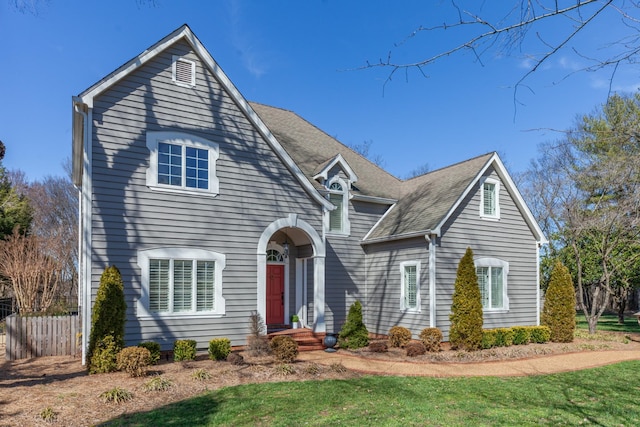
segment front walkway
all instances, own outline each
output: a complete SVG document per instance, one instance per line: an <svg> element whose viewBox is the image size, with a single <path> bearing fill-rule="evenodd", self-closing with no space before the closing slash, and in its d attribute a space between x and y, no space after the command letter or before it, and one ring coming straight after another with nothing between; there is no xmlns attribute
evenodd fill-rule
<svg viewBox="0 0 640 427"><path fill-rule="evenodd" d="M298 359L325 365L340 363L346 368L365 373L384 375L439 377L519 376L547 374L579 370L597 367L630 360L640 360L640 350L612 350L610 351L592 351L542 356L533 358L504 361L495 361L475 363L452 363L448 362L438 363L396 361L357 357L340 351L329 353L322 351L299 352Z"/></svg>

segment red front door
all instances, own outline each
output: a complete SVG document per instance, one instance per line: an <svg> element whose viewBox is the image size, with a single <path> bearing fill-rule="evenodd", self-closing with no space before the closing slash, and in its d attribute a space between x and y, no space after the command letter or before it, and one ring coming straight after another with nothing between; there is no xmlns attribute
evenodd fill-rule
<svg viewBox="0 0 640 427"><path fill-rule="evenodd" d="M284 324L284 265L268 264L267 269L266 294L266 324Z"/></svg>

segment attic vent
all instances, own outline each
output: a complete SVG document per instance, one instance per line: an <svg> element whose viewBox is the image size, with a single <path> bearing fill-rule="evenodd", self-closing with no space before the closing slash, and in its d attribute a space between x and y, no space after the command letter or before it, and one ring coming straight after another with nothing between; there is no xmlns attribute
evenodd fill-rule
<svg viewBox="0 0 640 427"><path fill-rule="evenodd" d="M179 57L173 56L173 65L172 70L173 74L172 79L176 84L182 86L191 87L195 86L195 62Z"/></svg>

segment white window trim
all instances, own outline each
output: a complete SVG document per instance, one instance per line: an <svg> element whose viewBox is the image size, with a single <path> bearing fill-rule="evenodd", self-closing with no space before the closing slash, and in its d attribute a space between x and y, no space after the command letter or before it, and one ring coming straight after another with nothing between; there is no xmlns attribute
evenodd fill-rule
<svg viewBox="0 0 640 427"><path fill-rule="evenodd" d="M219 145L216 143L195 135L180 132L150 131L146 135L146 145L150 152L150 161L146 176L146 184L151 190L164 192L186 194L201 196L216 197L219 192L219 180L216 174L216 163L219 156ZM179 186L158 183L158 142L165 142L171 144L179 145L183 147L192 147L207 150L209 164L208 189L200 189L188 187L184 184L185 178L185 157L183 153L183 167L182 174L183 184Z"/></svg>
<svg viewBox="0 0 640 427"><path fill-rule="evenodd" d="M226 265L226 256L220 253L202 249L186 248L154 248L156 249L139 250L137 256L137 263L141 270L141 295L136 304L137 318L146 318L181 319L190 318L221 317L225 315L225 300L222 294L223 285L222 278L222 273ZM187 312L169 313L158 313L149 311L149 279L150 259L165 259L199 261L215 261L215 274L214 309L211 311L196 311L197 306L195 302L192 305L192 311ZM196 298L195 292L193 297Z"/></svg>
<svg viewBox="0 0 640 427"><path fill-rule="evenodd" d="M324 218L326 235L331 236L341 236L345 237L350 235L349 206L349 189L350 187L347 182L338 176L335 176L330 180L324 183L327 191L327 200L330 194L338 194L337 192L329 190L330 186L337 181L343 189L342 195L343 199L342 206L342 230L340 231L330 229L330 217L331 211L327 210L325 212Z"/></svg>
<svg viewBox="0 0 640 427"><path fill-rule="evenodd" d="M500 220L500 181L493 178L486 178L480 181L480 206L479 210L481 218L493 220ZM489 215L485 214L484 209L484 184L486 183L493 184L495 193L495 215Z"/></svg>
<svg viewBox="0 0 640 427"><path fill-rule="evenodd" d="M421 311L420 280L420 276L421 262L413 260L413 261L400 262L401 291L400 294L400 311L407 312L420 313ZM416 266L416 308L410 308L405 306L405 288L406 290L405 281L405 268L409 266Z"/></svg>
<svg viewBox="0 0 640 427"><path fill-rule="evenodd" d="M482 267L501 267L503 270L503 308L483 308L483 312L493 313L508 312L509 310L508 285L509 263L497 258L486 257L484 258L477 258L474 262L475 268Z"/></svg>
<svg viewBox="0 0 640 427"><path fill-rule="evenodd" d="M196 67L196 63L193 61L180 56L172 55L172 80L176 85L184 87L192 88L196 86L196 72L195 74ZM189 64L191 69L191 82L187 83L177 80L177 62L181 62L185 62Z"/></svg>

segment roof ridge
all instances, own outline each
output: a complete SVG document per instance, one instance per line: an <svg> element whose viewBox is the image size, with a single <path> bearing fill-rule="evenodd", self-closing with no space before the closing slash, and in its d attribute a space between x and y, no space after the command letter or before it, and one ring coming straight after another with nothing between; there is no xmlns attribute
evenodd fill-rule
<svg viewBox="0 0 640 427"><path fill-rule="evenodd" d="M439 172L479 159L483 157L491 156L498 153L495 151L491 151L465 160L459 161L453 164L441 167L432 171L424 172L426 173L404 180L403 179L403 183L407 183L414 180Z"/></svg>

